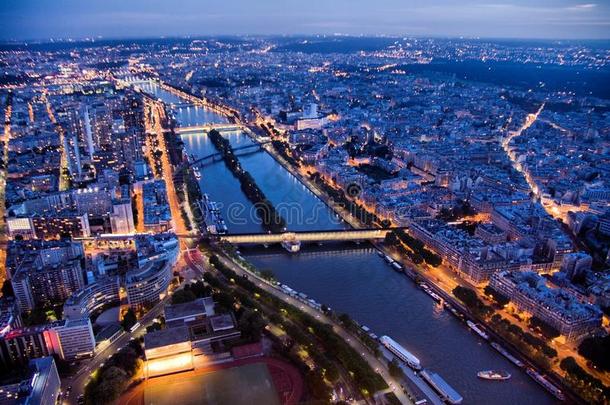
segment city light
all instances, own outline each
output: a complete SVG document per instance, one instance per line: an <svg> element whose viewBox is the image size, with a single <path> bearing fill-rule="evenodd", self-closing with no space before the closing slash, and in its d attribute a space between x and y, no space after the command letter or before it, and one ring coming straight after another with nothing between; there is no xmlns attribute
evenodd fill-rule
<svg viewBox="0 0 610 405"><path fill-rule="evenodd" d="M193 368L193 357L191 353L186 353L180 354L169 357L157 359L147 360L145 364L146 370L146 375L149 377L157 376L191 369Z"/></svg>
<svg viewBox="0 0 610 405"><path fill-rule="evenodd" d="M163 380L178 388L186 377L207 383L188 392L193 402L240 397L250 403L346 402L511 404L531 402L602 403L610 402L610 323L608 305L610 254L609 93L610 49L600 22L610 14L610 4L529 5L484 7L477 0L466 6L428 4L391 11L369 5L328 5L324 16L303 2L261 13L254 1L223 14L224 5L149 4L145 10L124 6L132 24L120 28L112 5L67 9L63 5L8 8L0 46L0 116L5 119L0 139L0 279L3 283L0 305L0 365L22 377L20 394L27 403L44 388L51 402L71 404L114 402L126 404L179 401L187 391L160 392L154 383ZM241 32L279 29L288 35L203 36L202 31L233 32L237 16ZM604 39L597 42L563 39L586 34ZM0 391L13 398L16 389L0 381ZM517 12L531 16L523 23L513 24ZM325 18L340 10L347 21ZM229 381L218 395L217 377ZM354 27L355 12L368 18ZM427 39L429 19L438 21ZM195 16L210 16L195 28ZM213 29L226 13L223 30ZM535 41L514 39L525 35L539 37ZM119 38L130 31L139 40ZM240 373L258 367L266 372ZM294 32L317 30L313 36Z"/></svg>

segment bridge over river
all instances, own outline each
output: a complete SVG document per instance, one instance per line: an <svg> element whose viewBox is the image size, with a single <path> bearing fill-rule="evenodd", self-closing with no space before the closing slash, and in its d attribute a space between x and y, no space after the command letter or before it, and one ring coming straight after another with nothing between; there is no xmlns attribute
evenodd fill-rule
<svg viewBox="0 0 610 405"><path fill-rule="evenodd" d="M178 134L184 134L196 132L208 132L215 129L221 132L230 132L241 131L245 128L242 126L237 124L227 123L207 123L200 125L186 126L182 126L175 129Z"/></svg>
<svg viewBox="0 0 610 405"><path fill-rule="evenodd" d="M333 230L325 231L306 231L294 232L272 233L236 234L224 235L218 235L219 239L237 245L260 244L267 244L280 243L289 240L293 240L301 242L358 241L381 239L385 238L386 234L390 232L395 228L386 228L384 229Z"/></svg>
<svg viewBox="0 0 610 405"><path fill-rule="evenodd" d="M174 179L189 167L202 167L210 163L222 160L222 153L218 152L214 152L209 154L190 161L185 162L179 166L174 170ZM261 142L255 143L239 146L232 149L236 156L240 156L261 150L263 146L272 142L273 141L265 141Z"/></svg>

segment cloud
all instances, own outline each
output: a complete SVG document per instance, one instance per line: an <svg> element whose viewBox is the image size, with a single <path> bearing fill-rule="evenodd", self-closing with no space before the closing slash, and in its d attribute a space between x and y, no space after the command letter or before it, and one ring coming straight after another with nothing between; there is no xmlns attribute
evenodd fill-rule
<svg viewBox="0 0 610 405"><path fill-rule="evenodd" d="M225 0L214 2L195 0L175 0L171 2L144 0L0 0L0 39L42 39L52 37L80 37L102 35L108 37L138 36L242 34L307 33L313 34L335 32L403 35L413 33L421 35L499 37L528 37L563 38L567 35L576 38L608 38L610 34L607 28L610 17L610 0L460 0L385 0L375 3L368 0L310 0L306 1L264 0Z"/></svg>
<svg viewBox="0 0 610 405"><path fill-rule="evenodd" d="M577 11L581 11L590 10L597 7L597 4L595 3L587 3L585 4L579 4L569 7L567 7L568 10Z"/></svg>

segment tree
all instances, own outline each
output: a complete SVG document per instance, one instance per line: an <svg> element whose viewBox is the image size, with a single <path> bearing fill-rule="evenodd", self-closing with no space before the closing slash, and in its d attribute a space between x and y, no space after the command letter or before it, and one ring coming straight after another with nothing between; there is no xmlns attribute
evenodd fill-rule
<svg viewBox="0 0 610 405"><path fill-rule="evenodd" d="M233 297L229 294L224 292L221 292L213 294L214 301L220 309L225 311L229 311L232 309L234 301Z"/></svg>
<svg viewBox="0 0 610 405"><path fill-rule="evenodd" d="M243 337L251 341L255 342L260 340L262 334L262 330L265 326L265 322L257 311L245 310L239 320L239 327L242 333Z"/></svg>
<svg viewBox="0 0 610 405"><path fill-rule="evenodd" d="M389 405L400 405L401 403L400 401L393 392L391 392L386 394L385 393L384 397L386 401Z"/></svg>
<svg viewBox="0 0 610 405"><path fill-rule="evenodd" d="M277 325L281 324L283 320L282 316L275 312L273 312L268 315L268 317L270 322Z"/></svg>
<svg viewBox="0 0 610 405"><path fill-rule="evenodd" d="M308 388L312 396L316 399L323 401L323 403L329 403L331 396L331 390L324 380L324 379L318 372L311 370L306 375L306 380Z"/></svg>
<svg viewBox="0 0 610 405"><path fill-rule="evenodd" d="M506 305L510 302L510 299L496 290L491 287L491 286L487 285L484 290L485 294L488 295L492 296L493 299L502 307Z"/></svg>
<svg viewBox="0 0 610 405"><path fill-rule="evenodd" d="M5 280L2 286L1 293L2 291L2 297L14 297L14 292L10 280Z"/></svg>
<svg viewBox="0 0 610 405"><path fill-rule="evenodd" d="M610 371L610 335L603 337L592 337L584 339L579 346L578 351L585 358L593 363L593 365L604 371Z"/></svg>
<svg viewBox="0 0 610 405"><path fill-rule="evenodd" d="M270 269L265 269L260 272L261 277L269 281L275 281L275 276L274 272Z"/></svg>
<svg viewBox="0 0 610 405"><path fill-rule="evenodd" d="M424 248L421 253L422 256L426 263L433 267L437 267L441 265L442 261L441 257L435 254L429 250Z"/></svg>
<svg viewBox="0 0 610 405"><path fill-rule="evenodd" d="M387 233L385 237L385 244L387 244L391 246L395 246L398 245L398 239L394 231L391 231Z"/></svg>
<svg viewBox="0 0 610 405"><path fill-rule="evenodd" d="M137 224L138 222L138 199L137 195L134 195L133 198L132 211L132 215L134 224Z"/></svg>
<svg viewBox="0 0 610 405"><path fill-rule="evenodd" d="M93 403L110 403L117 399L119 395L123 392L126 387L129 380L126 372L118 367L112 366L104 370L97 386L93 389L91 401Z"/></svg>
<svg viewBox="0 0 610 405"><path fill-rule="evenodd" d="M21 317L25 326L29 326L42 324L47 322L47 309L38 307L26 314Z"/></svg>
<svg viewBox="0 0 610 405"><path fill-rule="evenodd" d="M172 304L179 304L193 301L197 298L194 292L189 289L182 289L184 290L179 290L175 292L172 296Z"/></svg>
<svg viewBox="0 0 610 405"><path fill-rule="evenodd" d="M493 314L493 309L482 302L477 296L475 291L467 287L457 286L452 291L455 296L459 299L476 315L482 317L488 316Z"/></svg>
<svg viewBox="0 0 610 405"><path fill-rule="evenodd" d="M121 323L122 328L127 331L137 323L137 318L135 312L130 308L125 314Z"/></svg>
<svg viewBox="0 0 610 405"><path fill-rule="evenodd" d="M346 313L342 313L339 317L340 322L346 327L349 328L352 326L353 322L349 315Z"/></svg>
<svg viewBox="0 0 610 405"><path fill-rule="evenodd" d="M211 295L212 291L211 287L207 286L201 281L196 281L195 283L191 284L190 289L195 295L197 298L201 298L206 297Z"/></svg>
<svg viewBox="0 0 610 405"><path fill-rule="evenodd" d="M544 321L534 316L529 320L530 326L536 330L538 330L545 336L550 339L552 339L560 336L560 332L555 328Z"/></svg>
<svg viewBox="0 0 610 405"><path fill-rule="evenodd" d="M397 360L395 359L394 359L388 363L388 367L390 375L395 378L401 378L399 379L405 378L405 377L404 373Z"/></svg>
<svg viewBox="0 0 610 405"><path fill-rule="evenodd" d="M578 365L573 357L566 357L560 363L560 368L566 372L566 379L583 397L587 403L607 403L610 398L610 387L605 386L601 380L591 375Z"/></svg>

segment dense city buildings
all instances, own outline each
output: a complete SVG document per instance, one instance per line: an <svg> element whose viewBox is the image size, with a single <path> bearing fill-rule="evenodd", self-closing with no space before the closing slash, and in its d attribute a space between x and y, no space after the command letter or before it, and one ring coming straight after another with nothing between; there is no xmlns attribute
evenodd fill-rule
<svg viewBox="0 0 610 405"><path fill-rule="evenodd" d="M409 38L330 37L253 37L102 41L0 46L0 112L5 118L1 168L4 232L0 247L5 279L0 300L0 362L4 371L23 370L23 379L2 391L1 403L45 403L22 398L57 398L59 379L55 363L65 367L64 390L66 402L101 400L143 401L154 380L171 384L168 374L192 378L207 367L267 362L275 389L285 393L283 403L306 382L307 392L301 399L328 402L377 400L390 391L399 402L551 403L552 399L601 403L609 400L610 368L599 354L607 354L610 298L610 95L607 90L610 50L606 44ZM472 371L486 362L508 367L522 391L503 387L496 393ZM347 278L320 297L310 292L331 279L312 275L326 259L329 271ZM382 348L374 331L353 321L370 316L377 328L389 331L397 348ZM451 331L458 343L429 348L428 328ZM349 290L362 279L382 295L381 312L368 303L366 292ZM420 297L429 313L397 309L407 295ZM433 363L435 353L448 363L440 374L418 369ZM365 249L366 259L351 276L340 272ZM311 259L302 275L292 271L303 257ZM456 358L452 352L458 344L473 358ZM377 276L410 278L408 287L399 279L377 280ZM495 350L481 349L480 340L490 342ZM236 233L246 242L230 245ZM30 379L31 370L45 378Z"/></svg>

